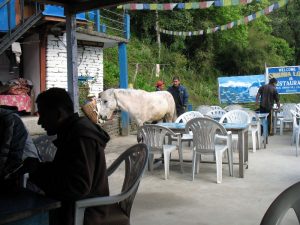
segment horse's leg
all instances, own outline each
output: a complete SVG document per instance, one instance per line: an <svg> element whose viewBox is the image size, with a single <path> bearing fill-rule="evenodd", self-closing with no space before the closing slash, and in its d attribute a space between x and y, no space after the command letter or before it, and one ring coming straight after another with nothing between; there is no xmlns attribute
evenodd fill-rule
<svg viewBox="0 0 300 225"><path fill-rule="evenodd" d="M167 113L164 117L163 119L167 122L174 122L173 119L173 115L172 115L169 113Z"/></svg>
<svg viewBox="0 0 300 225"><path fill-rule="evenodd" d="M137 142L139 143L143 141L142 135L138 133L140 132L137 132L137 133ZM140 127L143 126L143 122L140 120L136 120L138 127L138 131Z"/></svg>

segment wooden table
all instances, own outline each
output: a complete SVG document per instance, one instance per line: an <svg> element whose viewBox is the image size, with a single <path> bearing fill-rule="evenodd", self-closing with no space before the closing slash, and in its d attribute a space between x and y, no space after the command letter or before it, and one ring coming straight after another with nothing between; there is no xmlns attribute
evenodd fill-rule
<svg viewBox="0 0 300 225"><path fill-rule="evenodd" d="M44 196L25 189L21 189L13 192L4 192L0 193L0 224L19 225L49 225L49 211L53 209L58 208L61 206L59 201L48 198Z"/></svg>
<svg viewBox="0 0 300 225"><path fill-rule="evenodd" d="M237 133L238 135L238 142L239 162L239 176L240 178L244 178L244 166L246 163L246 168L248 168L248 160L249 162L248 155L248 132L249 124L244 124L230 123L226 123L222 125L224 126L226 130L231 131L233 132L231 133Z"/></svg>

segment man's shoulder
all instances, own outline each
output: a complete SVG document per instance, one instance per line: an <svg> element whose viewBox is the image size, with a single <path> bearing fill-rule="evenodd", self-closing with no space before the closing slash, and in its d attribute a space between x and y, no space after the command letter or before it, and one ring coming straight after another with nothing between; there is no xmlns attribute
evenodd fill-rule
<svg viewBox="0 0 300 225"><path fill-rule="evenodd" d="M186 88L184 85L180 85L179 88L180 90L184 90L185 92Z"/></svg>

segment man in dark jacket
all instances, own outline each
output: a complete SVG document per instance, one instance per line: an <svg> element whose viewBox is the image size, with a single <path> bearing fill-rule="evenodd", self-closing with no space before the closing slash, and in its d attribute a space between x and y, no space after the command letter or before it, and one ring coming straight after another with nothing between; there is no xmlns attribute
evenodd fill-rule
<svg viewBox="0 0 300 225"><path fill-rule="evenodd" d="M74 113L73 107L73 103L69 95L64 89L58 88L52 88L38 95L36 102L38 108L39 118L38 123L45 129L48 135L53 135L57 134L57 138L54 142L57 148L56 156L52 162L34 163L29 160L25 161L24 167L28 166L30 173L30 180L42 189L46 195L59 200L62 202L62 207L55 211L50 219L50 223L54 225L74 225L74 204L76 200L98 196L109 196L108 179L106 169L106 163L104 151L106 144L110 139L108 134L98 126L85 117L79 117L77 113ZM101 219L106 215L106 210L102 207L92 207L85 211L84 225L88 225L101 223Z"/></svg>
<svg viewBox="0 0 300 225"><path fill-rule="evenodd" d="M173 79L173 85L168 88L168 90L172 95L174 99L176 107L176 109L177 117L184 113L186 110L188 102L188 93L186 89L183 85L180 84L180 80L179 77L175 76Z"/></svg>
<svg viewBox="0 0 300 225"><path fill-rule="evenodd" d="M269 80L269 84L264 85L260 87L256 96L256 104L258 104L260 99L260 107L259 109L261 113L269 113L268 118L268 126L269 134L272 134L271 126L272 120L272 112L274 103L275 101L279 110L280 106L279 97L276 87L277 82L276 78L272 78Z"/></svg>

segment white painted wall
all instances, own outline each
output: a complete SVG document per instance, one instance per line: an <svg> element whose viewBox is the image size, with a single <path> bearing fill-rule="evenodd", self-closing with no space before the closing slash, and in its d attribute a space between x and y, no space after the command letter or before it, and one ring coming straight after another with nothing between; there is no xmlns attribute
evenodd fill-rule
<svg viewBox="0 0 300 225"><path fill-rule="evenodd" d="M46 60L46 88L59 87L67 89L67 67L66 38L65 34L62 36L56 37L52 35L48 35L47 51ZM99 47L89 46L78 46L78 76L90 76L95 78L90 84L90 93L97 96L99 92L103 91L103 48Z"/></svg>

